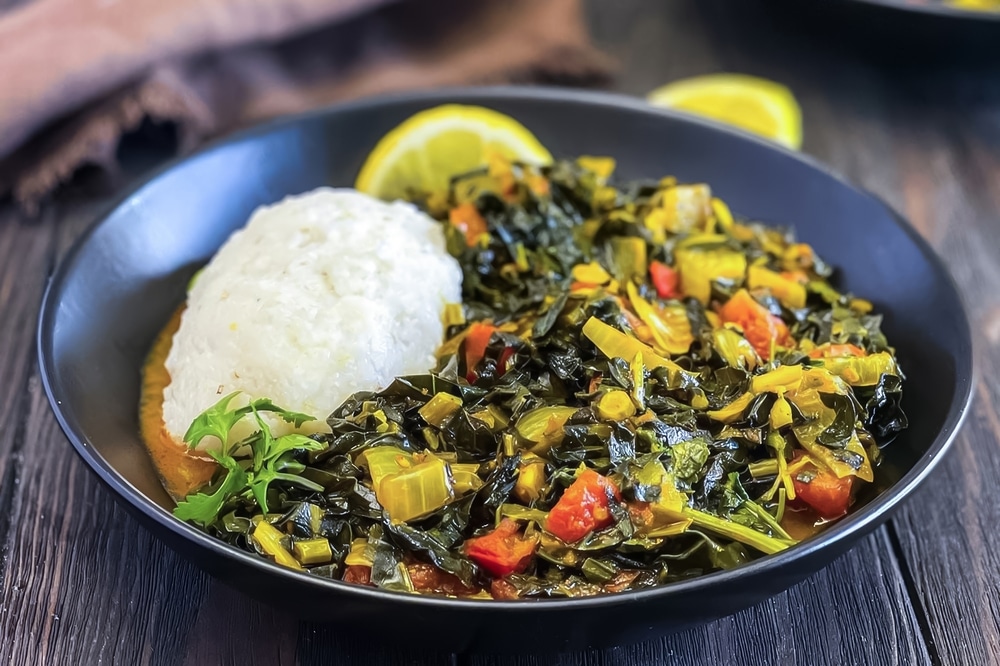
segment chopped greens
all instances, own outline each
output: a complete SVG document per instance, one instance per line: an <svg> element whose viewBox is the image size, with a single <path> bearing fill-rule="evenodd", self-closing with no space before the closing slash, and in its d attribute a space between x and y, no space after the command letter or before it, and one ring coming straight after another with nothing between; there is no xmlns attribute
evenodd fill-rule
<svg viewBox="0 0 1000 666"><path fill-rule="evenodd" d="M478 598L574 597L650 587L732 567L785 549L848 512L858 487L873 481L880 449L908 424L900 406L903 374L870 303L835 290L829 266L787 231L737 219L703 184L681 185L672 179L612 185L613 159L587 157L539 168L495 160L488 169L454 177L449 193L412 199L442 223L448 247L463 267L463 304L445 310L446 337L431 373L398 378L382 391L355 393L328 417L329 434L272 436L265 412L297 427L312 417L283 410L264 398L233 408L233 393L195 419L184 439L193 448L209 437L222 442L211 454L220 464L213 482L177 505L175 515L238 547L321 576L398 591ZM242 419L252 419L253 435L231 443L229 434Z"/></svg>

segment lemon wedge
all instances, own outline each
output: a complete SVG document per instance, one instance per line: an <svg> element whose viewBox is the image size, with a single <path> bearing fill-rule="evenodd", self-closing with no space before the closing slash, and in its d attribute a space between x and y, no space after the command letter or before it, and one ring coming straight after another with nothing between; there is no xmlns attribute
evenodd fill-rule
<svg viewBox="0 0 1000 666"><path fill-rule="evenodd" d="M953 8L971 11L996 12L1000 12L1000 0L949 0L944 4Z"/></svg>
<svg viewBox="0 0 1000 666"><path fill-rule="evenodd" d="M703 116L729 124L773 140L792 149L799 149L802 139L802 120L800 107L789 89L775 82L750 76L730 74L715 74L679 80L656 89L646 97L651 104L677 109Z"/></svg>
<svg viewBox="0 0 1000 666"><path fill-rule="evenodd" d="M509 116L484 107L449 104L436 107L417 113L386 134L370 153L360 171L355 184L357 190L384 199L402 198L409 191L432 193L445 191L452 176L486 166L491 155L500 155L510 160L539 165L551 163L553 157L529 130Z"/></svg>

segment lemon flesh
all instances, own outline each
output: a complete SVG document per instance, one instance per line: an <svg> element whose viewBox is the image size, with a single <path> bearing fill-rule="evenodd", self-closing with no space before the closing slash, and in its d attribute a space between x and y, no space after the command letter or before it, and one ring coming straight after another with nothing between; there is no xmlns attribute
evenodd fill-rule
<svg viewBox="0 0 1000 666"><path fill-rule="evenodd" d="M971 11L1000 12L1000 0L949 0L944 4L953 8Z"/></svg>
<svg viewBox="0 0 1000 666"><path fill-rule="evenodd" d="M552 163L552 156L529 130L508 116L485 107L450 104L436 107L417 113L386 134L370 153L360 171L355 184L357 190L384 199L397 199L413 192L435 193L445 191L452 176L486 166L491 155L501 155L509 160L538 165Z"/></svg>
<svg viewBox="0 0 1000 666"><path fill-rule="evenodd" d="M656 89L649 94L647 100L652 104L676 109L699 115L732 125L775 141L790 148L799 149L802 141L802 120L800 107L789 89L775 82L744 75L718 74L679 80Z"/></svg>

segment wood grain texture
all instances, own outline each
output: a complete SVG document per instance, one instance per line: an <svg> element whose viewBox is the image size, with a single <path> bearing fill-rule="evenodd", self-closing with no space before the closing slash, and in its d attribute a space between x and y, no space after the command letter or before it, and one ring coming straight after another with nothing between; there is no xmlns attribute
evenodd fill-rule
<svg viewBox="0 0 1000 666"><path fill-rule="evenodd" d="M4 572L10 524L8 509L18 488L21 463L21 450L25 441L25 413L27 409L27 384L32 365L36 312L53 259L53 214L36 223L22 221L9 207L0 211L0 425L0 465L0 573Z"/></svg>
<svg viewBox="0 0 1000 666"><path fill-rule="evenodd" d="M902 145L926 145L931 160L904 162L908 171L932 170L932 177L940 186L923 189L917 201L904 201L903 210L915 217L924 217L936 249L948 260L968 308L975 340L977 379L973 406L953 451L922 492L904 507L893 528L928 622L932 652L944 663L1000 663L1000 534L996 528L1000 520L1000 496L995 490L1000 473L1000 316L1000 170L1000 122L995 114L983 115L976 110L982 102L978 95L953 82L939 81L940 96L955 108L957 117L977 119L970 123L948 123L941 110L928 111L928 117L940 121L944 136L899 128ZM1000 102L993 93L992 104Z"/></svg>
<svg viewBox="0 0 1000 666"><path fill-rule="evenodd" d="M995 489L1000 473L1000 196L1000 85L991 73L904 71L871 66L846 51L795 33L743 3L714 0L590 0L588 13L598 42L622 61L619 89L638 95L675 78L717 71L739 71L784 81L796 92L806 115L806 148L905 213L948 261L966 298L976 336L978 377L976 401L952 454L887 529L880 530L819 574L768 602L708 625L647 643L600 652L513 658L424 654L400 645L366 645L332 626L301 623L216 582L162 546L124 512L74 454L58 428L41 391L34 362L34 325L47 271L108 200L64 195L37 220L26 220L0 204L0 661L14 664L411 664L527 665L532 664L959 664L1000 663L1000 496Z"/></svg>

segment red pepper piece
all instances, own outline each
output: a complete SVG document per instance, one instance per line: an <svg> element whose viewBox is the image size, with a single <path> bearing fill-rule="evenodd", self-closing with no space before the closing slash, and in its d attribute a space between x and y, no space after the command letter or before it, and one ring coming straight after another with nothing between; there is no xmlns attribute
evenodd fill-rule
<svg viewBox="0 0 1000 666"><path fill-rule="evenodd" d="M719 312L722 322L738 324L743 330L744 336L761 356L766 359L770 358L772 339L776 345L784 345L787 341L789 334L788 328L780 318L774 315L765 307L756 301L745 289L741 289L723 305Z"/></svg>
<svg viewBox="0 0 1000 666"><path fill-rule="evenodd" d="M569 486L549 513L544 527L547 531L567 543L575 543L591 532L611 525L615 521L610 511L609 495L620 500L620 491L611 480L588 468Z"/></svg>
<svg viewBox="0 0 1000 666"><path fill-rule="evenodd" d="M850 506L852 485L854 477L848 476L841 478L831 471L811 466L804 470L797 473L792 477L797 500L800 500L814 510L822 517L828 519L838 518L846 514Z"/></svg>
<svg viewBox="0 0 1000 666"><path fill-rule="evenodd" d="M498 358L497 367L498 376L502 376L506 371L506 367L507 363L514 353L514 347L505 347Z"/></svg>
<svg viewBox="0 0 1000 666"><path fill-rule="evenodd" d="M677 298L680 294L678 287L679 283L679 274L673 268L659 261L654 261L650 263L649 270L652 283L659 297L664 299L671 298Z"/></svg>
<svg viewBox="0 0 1000 666"><path fill-rule="evenodd" d="M463 203L449 211L449 222L458 229L465 235L466 244L470 247L474 247L478 242L480 237L488 233L487 223L473 203Z"/></svg>
<svg viewBox="0 0 1000 666"><path fill-rule="evenodd" d="M466 376L470 383L474 381L476 377L475 369L485 356L487 348L493 334L497 329L492 325L480 322L471 324L468 334L463 342L466 367Z"/></svg>
<svg viewBox="0 0 1000 666"><path fill-rule="evenodd" d="M530 562L538 546L538 540L524 537L515 521L505 518L493 531L483 536L466 541L465 550L468 557L493 576L503 577L513 573L523 572Z"/></svg>

